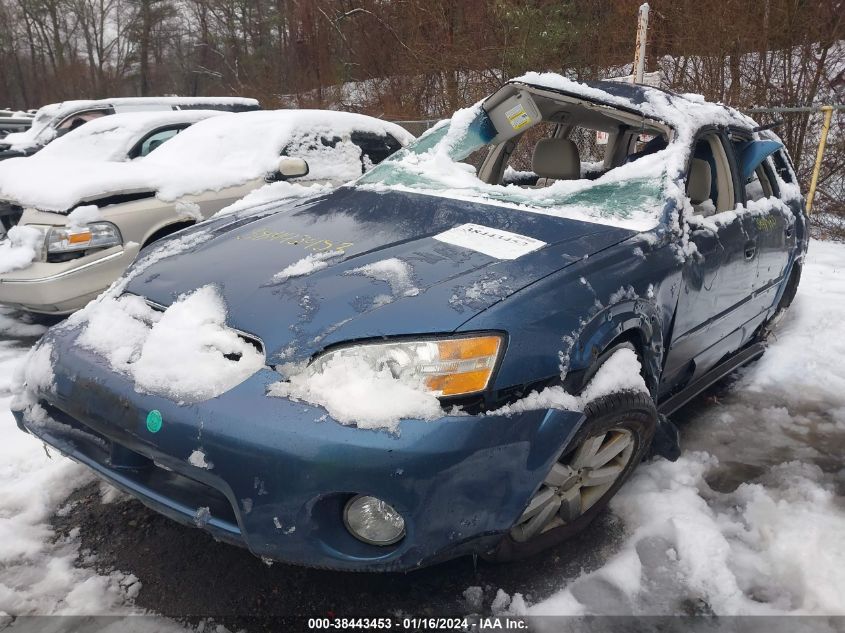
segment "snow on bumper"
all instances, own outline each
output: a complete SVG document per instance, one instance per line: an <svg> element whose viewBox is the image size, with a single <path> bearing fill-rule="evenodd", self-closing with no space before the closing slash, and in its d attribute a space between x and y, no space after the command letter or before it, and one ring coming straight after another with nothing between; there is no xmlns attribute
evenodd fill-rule
<svg viewBox="0 0 845 633"><path fill-rule="evenodd" d="M35 394L43 410L14 412L20 426L171 518L205 529L220 539L245 546L256 555L295 564L350 570L406 570L493 546L517 517L584 416L579 412L539 410L512 416L446 416L435 421L404 420L397 435L336 424L321 408L265 395L267 386L278 379L277 373L265 368L225 394L199 404L181 405L160 396L137 394L127 379L109 370L95 354L73 345L76 335L66 332L48 336L54 348L55 389ZM380 547L359 542L344 528L342 513L345 502L355 494L371 494L387 501L405 517L407 535L395 545Z"/></svg>

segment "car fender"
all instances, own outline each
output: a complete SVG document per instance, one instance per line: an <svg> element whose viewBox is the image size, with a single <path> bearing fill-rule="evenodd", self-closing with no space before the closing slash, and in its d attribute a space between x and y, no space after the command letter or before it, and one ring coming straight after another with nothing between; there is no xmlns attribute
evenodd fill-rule
<svg viewBox="0 0 845 633"><path fill-rule="evenodd" d="M663 330L661 326L661 311L655 302L637 298L620 302L600 310L584 326L569 352L569 371L574 374L569 386L578 390L584 386L577 376L588 375L590 370L604 351L623 341L628 341L634 344L641 359L644 377L651 393L655 395L662 364L663 348Z"/></svg>

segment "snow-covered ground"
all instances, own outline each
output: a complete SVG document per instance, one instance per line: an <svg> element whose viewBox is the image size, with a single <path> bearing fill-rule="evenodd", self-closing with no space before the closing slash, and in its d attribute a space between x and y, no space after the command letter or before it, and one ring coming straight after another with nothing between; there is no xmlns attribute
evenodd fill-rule
<svg viewBox="0 0 845 633"><path fill-rule="evenodd" d="M730 387L678 414L685 451L675 464L659 459L642 465L610 506L624 528L622 539L590 572L550 579L558 591L527 598L503 592L479 606L484 612L526 614L672 614L693 612L727 614L845 614L845 471L841 461L845 446L845 259L845 245L813 241L797 299L764 358L739 374ZM13 372L44 327L0 311L0 612L11 615L129 613L137 610L133 603L143 584L128 570L99 573L90 565L78 565L80 527L58 541L49 521L54 513L68 513L66 500L71 491L93 480L85 469L54 453L49 456L39 442L17 430L8 408ZM103 485L102 503L115 503L115 491ZM480 588L468 587L466 605L484 593ZM427 600L423 591L419 597L421 609Z"/></svg>

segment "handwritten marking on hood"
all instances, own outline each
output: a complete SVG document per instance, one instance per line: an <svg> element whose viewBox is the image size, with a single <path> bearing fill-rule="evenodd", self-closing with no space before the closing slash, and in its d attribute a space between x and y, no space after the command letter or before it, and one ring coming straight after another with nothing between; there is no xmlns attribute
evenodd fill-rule
<svg viewBox="0 0 845 633"><path fill-rule="evenodd" d="M453 228L434 236L436 240L476 251L498 259L512 260L539 249L546 245L545 242L526 236L498 229L475 224L467 223Z"/></svg>

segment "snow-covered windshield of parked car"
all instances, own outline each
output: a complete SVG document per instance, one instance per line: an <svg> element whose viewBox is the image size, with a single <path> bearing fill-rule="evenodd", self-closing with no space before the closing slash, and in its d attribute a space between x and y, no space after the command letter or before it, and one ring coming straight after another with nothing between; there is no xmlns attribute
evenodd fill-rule
<svg viewBox="0 0 845 633"><path fill-rule="evenodd" d="M582 159L572 174L564 178L545 178L517 162L520 154L513 152L508 168L496 182L484 182L478 175L477 165L470 164L478 154L486 155L486 150L497 131L480 103L473 107L459 111L451 119L440 124L406 149L376 167L357 181L358 186L377 190L396 189L517 207L528 211L646 231L660 223L664 207L667 178L665 160L668 142L660 135L633 135L631 152L621 165L605 170L604 161L584 150L587 145L601 144L603 137L594 130L579 126L572 127L566 139L544 141L555 152L559 144L564 150L581 145L576 155ZM524 139L528 154L537 153L537 144L544 139ZM660 141L644 151L644 147L655 138Z"/></svg>

